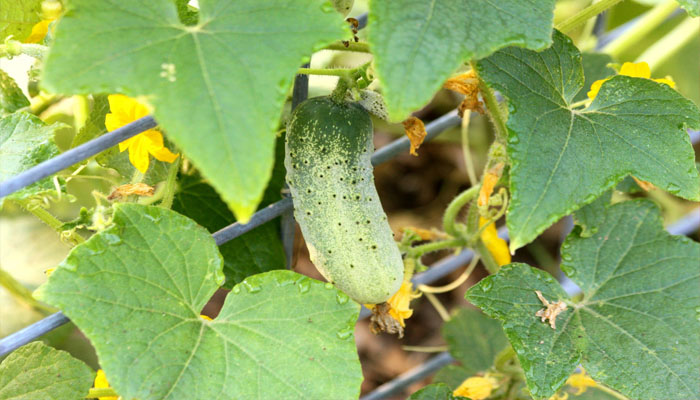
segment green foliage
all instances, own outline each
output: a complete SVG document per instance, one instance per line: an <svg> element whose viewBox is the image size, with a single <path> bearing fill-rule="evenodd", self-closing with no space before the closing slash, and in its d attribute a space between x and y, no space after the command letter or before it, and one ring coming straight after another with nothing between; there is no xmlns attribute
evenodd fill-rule
<svg viewBox="0 0 700 400"><path fill-rule="evenodd" d="M597 80L604 79L616 74L615 70L607 66L608 64L613 62L612 56L602 53L581 53L581 62L585 81L581 89L573 99L572 102L573 103L588 99L587 93L590 89L592 84Z"/></svg>
<svg viewBox="0 0 700 400"><path fill-rule="evenodd" d="M54 141L54 133L65 125L58 123L48 125L38 118L30 114L24 113L15 113L0 119L0 157L2 161L0 165L0 181L4 181L32 167L57 155L59 150ZM0 208L6 199L22 200L45 191L54 190L54 186L49 176L21 190L0 199Z"/></svg>
<svg viewBox="0 0 700 400"><path fill-rule="evenodd" d="M120 92L133 96L146 95L155 108L154 115L170 137L208 178L240 220L247 220L258 205L272 169L274 158L274 133L284 100L296 68L318 46L343 36L342 18L332 10L327 10L314 0L297 1L293 3L221 0L201 1L198 25L188 26L180 22L175 4L169 0L153 0L147 8L138 0L120 1L118 7L111 3L88 0L73 0L57 28L55 41L47 57L42 84L50 90L67 93ZM185 112L195 105L197 112Z"/></svg>
<svg viewBox="0 0 700 400"><path fill-rule="evenodd" d="M0 69L0 117L3 117L16 111L21 108L30 105L29 101L15 82L6 72Z"/></svg>
<svg viewBox="0 0 700 400"><path fill-rule="evenodd" d="M550 39L554 0L537 0L526 2L515 0L501 0L497 4L487 0L435 0L430 2L412 0L408 1L371 1L369 17L370 32L369 41L376 59L375 63L378 76L381 80L390 119L394 121L403 120L412 112L424 106L449 76L463 62L484 57L498 49L510 45L523 46L534 49L543 49L551 43Z"/></svg>
<svg viewBox="0 0 700 400"><path fill-rule="evenodd" d="M101 363L116 391L126 398L219 398L223 393L229 398L274 398L283 392L286 398L349 398L357 395L362 376L351 334L360 308L331 287L289 271L275 271L250 277L234 287L217 318L210 322L199 317L201 309L223 281L222 261L214 241L208 232L187 218L167 209L119 203L115 209L113 226L99 233L74 249L36 294L40 298L61 308L91 341L99 354Z"/></svg>
<svg viewBox="0 0 700 400"><path fill-rule="evenodd" d="M412 400L457 400L464 399L468 400L467 398L459 396L453 396L452 391L448 386L442 383L438 383L429 385L422 389L412 394L409 399Z"/></svg>
<svg viewBox="0 0 700 400"><path fill-rule="evenodd" d="M694 154L684 127L700 127L700 112L694 104L666 85L646 79L617 76L606 82L591 105L582 110L571 108L572 100L583 84L580 54L569 38L555 31L553 46L541 53L517 48L506 48L477 63L479 74L487 83L507 97L510 113L508 120L508 152L512 162L510 187L512 199L509 206L507 222L511 239L511 249L517 249L530 242L541 232L560 218L589 203L630 174L686 199L700 199L700 177L694 166Z"/></svg>
<svg viewBox="0 0 700 400"><path fill-rule="evenodd" d="M54 400L76 400L83 399L87 394L93 383L94 373L88 366L63 351L56 350L39 342L33 342L18 349L9 355L0 365L0 399L25 400L45 399Z"/></svg>
<svg viewBox="0 0 700 400"><path fill-rule="evenodd" d="M270 222L255 229L220 246L219 249L224 259L224 272L226 280L223 286L229 289L251 275L276 269L284 269L286 260L284 251L279 235L277 224ZM234 222L235 218L224 202L220 198L214 189L200 178L188 176L182 178L180 182L180 191L176 194L173 205L173 209L191 218L206 228L212 233Z"/></svg>
<svg viewBox="0 0 700 400"><path fill-rule="evenodd" d="M448 321L442 326L442 335L448 345L450 354L459 361L464 373L462 381L472 375L489 368L493 365L494 357L508 345L507 339L503 334L498 322L485 316L479 311L465 308L460 310Z"/></svg>
<svg viewBox="0 0 700 400"><path fill-rule="evenodd" d="M575 223L582 228L580 235L583 237L589 237L598 231L598 226L605 221L605 210L610 204L612 196L612 190L608 190L591 203L576 211L573 215Z"/></svg>
<svg viewBox="0 0 700 400"><path fill-rule="evenodd" d="M616 204L608 208L596 234L584 239L576 229L562 245L562 270L583 289L583 299L576 303L570 301L555 280L546 273L523 264L512 264L502 268L499 273L486 278L468 292L467 299L480 307L489 315L500 320L524 370L530 392L538 399L550 397L580 362L594 379L632 398L688 399L700 396L696 374L700 366L700 322L697 317L700 256L700 245L684 237L671 236L663 230L658 208L649 201L640 200ZM543 307L535 293L538 289L549 302L564 301L569 305L556 319L556 331L534 314Z"/></svg>
<svg viewBox="0 0 700 400"><path fill-rule="evenodd" d="M42 0L0 0L0 42L4 41L8 36L12 35L12 39L21 41L27 38L31 32L34 24L38 23L41 19L41 4Z"/></svg>

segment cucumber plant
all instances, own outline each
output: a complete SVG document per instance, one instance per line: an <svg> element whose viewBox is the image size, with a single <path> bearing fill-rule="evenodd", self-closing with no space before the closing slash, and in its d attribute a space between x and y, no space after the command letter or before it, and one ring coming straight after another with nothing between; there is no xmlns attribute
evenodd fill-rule
<svg viewBox="0 0 700 400"><path fill-rule="evenodd" d="M370 331L402 334L424 322L411 309L426 299L442 318L445 347L457 362L440 370L412 399L700 399L699 243L691 238L667 234L663 225L697 211L700 187L695 141L700 127L698 1L625 2L532 0L400 2L396 1L308 0L171 0L100 2L89 0L0 0L0 107L1 337L60 310L83 334L60 331L15 350L0 363L0 398L244 399L248 398L357 399L368 388L354 339L362 304L372 309ZM401 227L384 213L373 175L374 129L408 134L391 147L415 151L424 139L460 120L465 170L453 173L471 184L446 206L441 223L430 227ZM284 268L306 271L293 261L305 253L291 243L291 203L313 263L326 283ZM150 113L158 124L90 157L84 149L104 143ZM543 249L544 232L565 216L576 225L553 254ZM427 282L468 254L474 254L462 274L442 287ZM462 288L471 307L449 312L436 295ZM434 270L425 264L424 254L445 251L459 254ZM2 354L33 338L24 331L0 341ZM605 10L618 25L644 12L627 30L605 29ZM452 102L459 112L423 125L446 102ZM55 156L75 164L54 174ZM24 251L37 258L58 249L44 260L6 256ZM366 30L359 30L362 12L368 12Z"/></svg>

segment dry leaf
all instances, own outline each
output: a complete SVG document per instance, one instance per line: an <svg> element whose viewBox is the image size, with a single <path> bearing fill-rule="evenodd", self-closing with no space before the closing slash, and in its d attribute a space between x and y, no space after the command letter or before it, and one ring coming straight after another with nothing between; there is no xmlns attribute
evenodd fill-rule
<svg viewBox="0 0 700 400"><path fill-rule="evenodd" d="M651 183L647 181L642 180L632 176L633 180L645 191L650 191L656 189L656 187Z"/></svg>
<svg viewBox="0 0 700 400"><path fill-rule="evenodd" d="M493 167L486 172L483 178L483 181L480 190L478 200L478 206L484 206L488 205L489 200L492 193L497 183L501 176L504 167L504 163L498 163Z"/></svg>
<svg viewBox="0 0 700 400"><path fill-rule="evenodd" d="M391 306L387 302L376 305L371 308L372 314L370 318L370 330L374 335L384 332L391 334L398 334L398 338L402 338L404 330L400 323L390 315Z"/></svg>
<svg viewBox="0 0 700 400"><path fill-rule="evenodd" d="M135 183L133 184L128 184L122 185L114 189L108 197L109 200L125 197L132 195L142 196L147 197L153 196L154 192L154 187L148 185L143 183Z"/></svg>
<svg viewBox="0 0 700 400"><path fill-rule="evenodd" d="M409 226L411 227L402 227L402 232L410 231L414 233L419 236L421 240L445 239L449 236L444 233L434 230L425 229Z"/></svg>
<svg viewBox="0 0 700 400"><path fill-rule="evenodd" d="M566 310L567 306L563 301L558 301L554 303L549 303L544 297L540 291L534 291L539 299L546 308L538 311L535 315L541 317L541 321L544 322L548 319L550 325L552 329L556 329L556 319L559 314L565 310Z"/></svg>
<svg viewBox="0 0 700 400"><path fill-rule="evenodd" d="M401 123L404 125L406 135L410 141L410 154L416 156L418 155L416 151L420 146L424 140L427 134L424 123L417 117L412 116Z"/></svg>
<svg viewBox="0 0 700 400"><path fill-rule="evenodd" d="M465 95L465 99L461 103L458 108L459 115L462 116L465 110L472 110L483 114L484 110L482 104L478 98L479 88L479 81L474 71L470 71L451 78L446 81L443 85L444 88Z"/></svg>

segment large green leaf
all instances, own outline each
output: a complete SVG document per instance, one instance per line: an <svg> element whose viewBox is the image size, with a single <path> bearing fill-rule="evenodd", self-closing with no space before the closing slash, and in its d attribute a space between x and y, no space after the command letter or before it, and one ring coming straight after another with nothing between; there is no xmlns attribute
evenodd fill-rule
<svg viewBox="0 0 700 400"><path fill-rule="evenodd" d="M4 71L0 68L0 117L13 113L23 107L29 106L29 101L13 79Z"/></svg>
<svg viewBox="0 0 700 400"><path fill-rule="evenodd" d="M55 41L48 54L42 84L50 90L63 93L120 92L133 96L144 94L155 107L155 117L170 137L208 178L240 220L246 221L256 209L273 166L275 133L282 106L296 69L319 46L344 36L342 18L329 6L324 8L320 0L301 0L292 2L280 0L200 0L199 23L188 27L179 21L176 6L171 0L151 0L146 5L140 0L101 1L73 0L57 26Z"/></svg>
<svg viewBox="0 0 700 400"><path fill-rule="evenodd" d="M382 83L383 93L390 119L398 121L406 118L409 113L425 105L448 77L462 62L487 56L497 49L510 45L517 45L540 50L550 44L554 0L533 0L525 2L518 0L502 0L495 2L488 0L433 0L387 1L375 0L370 3L369 40L375 59L376 71Z"/></svg>
<svg viewBox="0 0 700 400"><path fill-rule="evenodd" d="M663 228L659 210L654 204L646 200L636 200L609 206L597 233L587 238L580 237L578 227L562 245L562 270L583 289L583 299L576 303L571 301L552 277L543 271L521 264L511 264L502 268L499 273L486 278L468 292L467 299L480 307L489 315L500 320L524 370L529 389L536 398L548 398L562 385L580 361L594 379L632 398L678 400L700 397L697 374L700 367L700 322L697 317L700 301L700 245L685 237L669 235ZM569 305L556 319L556 331L534 314L543 307L535 293L538 289L549 302L564 301Z"/></svg>
<svg viewBox="0 0 700 400"><path fill-rule="evenodd" d="M271 222L262 225L220 246L219 249L224 259L224 273L226 277L226 281L223 286L229 289L251 275L272 270L285 268L286 259L277 224ZM212 187L200 178L193 176L182 177L180 184L180 190L174 198L173 209L191 218L206 228L212 233L234 222L235 218ZM279 188L276 188L278 199L280 196Z"/></svg>
<svg viewBox="0 0 700 400"><path fill-rule="evenodd" d="M32 30L33 25L41 20L41 6L42 0L0 0L0 42L4 41L5 38L11 35L13 39L22 41L28 37Z"/></svg>
<svg viewBox="0 0 700 400"><path fill-rule="evenodd" d="M93 383L94 373L88 366L63 351L56 350L39 342L34 342L19 348L9 355L0 365L0 399L7 400L34 400L38 399L59 400L80 400L86 396Z"/></svg>
<svg viewBox="0 0 700 400"><path fill-rule="evenodd" d="M448 345L450 354L460 362L465 374L462 380L478 372L486 370L492 366L495 356L508 345L507 339L503 334L498 322L486 317L478 310L464 308L460 310L448 321L442 326L442 335Z"/></svg>
<svg viewBox="0 0 700 400"><path fill-rule="evenodd" d="M510 187L512 197L507 216L507 221L513 250L530 242L541 232L560 218L587 204L631 174L681 197L696 200L700 199L700 177L694 167L694 154L685 127L700 128L700 112L694 104L666 85L646 79L617 76L606 82L593 102L584 110L571 108L572 100L582 87L583 79L580 54L569 38L555 31L553 45L541 53L517 48L507 48L477 63L479 74L487 83L507 97L510 112L508 122L508 152L512 163Z"/></svg>
<svg viewBox="0 0 700 400"><path fill-rule="evenodd" d="M48 125L35 116L27 113L15 113L0 119L0 170L0 183L32 167L57 155L59 150L54 141L54 135L57 130L66 126L60 123ZM52 190L54 186L50 177L46 178L8 196L0 199L0 208L6 199L22 200L46 190Z"/></svg>
<svg viewBox="0 0 700 400"><path fill-rule="evenodd" d="M581 60L585 80L581 89L572 100L572 102L576 102L588 99L587 93L590 89L592 84L597 80L600 80L616 74L616 71L606 65L614 61L610 55L602 53L582 53Z"/></svg>
<svg viewBox="0 0 700 400"><path fill-rule="evenodd" d="M187 399L200 398L223 399L270 398L350 398L358 395L362 376L353 338L353 327L359 312L359 306L330 286L289 271L275 271L250 277L233 288L216 320L207 322L198 315L223 280L221 257L211 234L191 220L170 210L133 204L116 204L113 225L75 248L37 292L38 297L61 308L91 341L115 390L125 398L154 399Z"/></svg>

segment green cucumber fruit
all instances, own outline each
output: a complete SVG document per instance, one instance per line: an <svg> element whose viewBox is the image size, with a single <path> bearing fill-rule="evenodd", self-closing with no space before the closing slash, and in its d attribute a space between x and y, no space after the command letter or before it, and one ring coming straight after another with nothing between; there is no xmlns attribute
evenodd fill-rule
<svg viewBox="0 0 700 400"><path fill-rule="evenodd" d="M287 170L287 181L293 197L295 214L309 249L311 260L324 277L354 300L364 304L379 304L390 298L399 288L403 280L403 262L375 189L371 162L373 129L369 113L357 103L337 103L327 97L314 97L300 104L293 113L287 127L285 166Z"/></svg>

